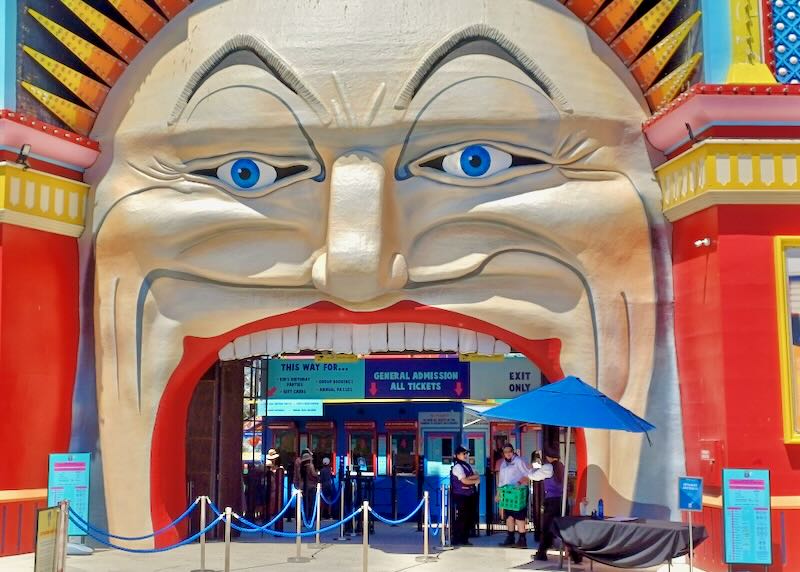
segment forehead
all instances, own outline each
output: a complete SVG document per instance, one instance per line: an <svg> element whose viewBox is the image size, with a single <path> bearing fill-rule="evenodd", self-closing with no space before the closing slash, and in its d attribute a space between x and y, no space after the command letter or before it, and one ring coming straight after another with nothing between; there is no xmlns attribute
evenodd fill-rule
<svg viewBox="0 0 800 572"><path fill-rule="evenodd" d="M228 41L249 35L270 48L290 71L304 82L333 116L336 105L355 113L374 106L379 116L400 116L396 97L421 69L423 61L439 48L458 41L458 32L467 29L477 30L490 39L501 38L518 48L518 57L531 61L564 94L573 115L605 115L640 122L644 115L641 95L624 67L607 46L586 29L586 25L555 0L505 0L491 3L483 0L391 1L374 0L280 1L229 0L224 2L195 2L153 40L127 70L124 85L115 91L128 102L128 118L138 123L164 123L192 79ZM465 58L463 63L474 75L492 75L503 62L498 58ZM604 95L605 104L599 111L594 103L598 92ZM109 121L101 114L97 130L108 129Z"/></svg>

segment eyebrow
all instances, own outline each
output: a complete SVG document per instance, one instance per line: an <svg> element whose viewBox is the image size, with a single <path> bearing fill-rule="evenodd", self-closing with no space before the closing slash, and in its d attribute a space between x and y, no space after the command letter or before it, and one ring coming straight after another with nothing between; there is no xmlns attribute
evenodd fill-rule
<svg viewBox="0 0 800 572"><path fill-rule="evenodd" d="M395 100L394 108L400 110L406 109L416 94L425 82L436 70L441 63L450 56L459 57L475 52L466 52L460 55L456 53L472 43L488 42L501 51L506 60L517 66L521 70L552 100L565 111L571 111L571 107L563 94L556 85L527 54L500 31L484 24L475 24L457 31L446 38L428 52L414 72L406 81Z"/></svg>
<svg viewBox="0 0 800 572"><path fill-rule="evenodd" d="M260 39L246 34L239 34L230 39L205 60L192 75L183 89L171 114L169 121L170 126L176 122L192 97L205 81L211 77L218 70L221 63L230 56L241 52L253 54L267 69L273 76L291 91L304 99L325 123L330 122L330 114L313 91L305 85L289 64Z"/></svg>

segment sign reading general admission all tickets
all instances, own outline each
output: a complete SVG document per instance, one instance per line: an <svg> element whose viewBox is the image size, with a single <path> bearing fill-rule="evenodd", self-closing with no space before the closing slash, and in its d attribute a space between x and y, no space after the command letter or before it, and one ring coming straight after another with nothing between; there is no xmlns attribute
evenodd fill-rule
<svg viewBox="0 0 800 572"><path fill-rule="evenodd" d="M748 469L723 469L723 502L725 545L725 562L729 564L759 564L768 565L772 564L771 520L770 505L770 479L768 470Z"/></svg>

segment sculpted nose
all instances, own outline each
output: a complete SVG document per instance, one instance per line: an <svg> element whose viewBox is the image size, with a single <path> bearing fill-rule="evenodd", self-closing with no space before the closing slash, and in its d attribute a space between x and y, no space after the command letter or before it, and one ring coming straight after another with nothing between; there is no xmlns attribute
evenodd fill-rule
<svg viewBox="0 0 800 572"><path fill-rule="evenodd" d="M317 288L337 298L355 302L370 300L385 293L402 287L407 282L407 270L405 258L391 249L388 237L388 225L386 219L387 201L385 184L386 174L384 167L372 157L358 153L352 153L336 159L331 171L326 251L314 262L312 273L314 283Z"/></svg>

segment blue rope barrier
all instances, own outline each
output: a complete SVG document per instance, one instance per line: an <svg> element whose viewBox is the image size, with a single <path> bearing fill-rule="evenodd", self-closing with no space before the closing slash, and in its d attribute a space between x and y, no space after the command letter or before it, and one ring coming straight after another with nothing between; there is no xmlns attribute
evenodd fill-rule
<svg viewBox="0 0 800 572"><path fill-rule="evenodd" d="M148 549L135 549L119 546L107 541L88 530L77 521L70 514L69 518L72 523L81 530L86 533L95 540L108 547L126 552L135 553L158 553L168 551L190 543L194 541L202 535L208 532L217 525L220 521L224 520L224 516L219 516L205 528L194 535L175 544L167 547Z"/></svg>
<svg viewBox="0 0 800 572"><path fill-rule="evenodd" d="M315 494L314 508L311 516L311 520L310 524L306 521L305 514L305 509L304 505L305 501L304 498L306 497L301 497L301 508L300 512L303 524L305 528L310 529L314 527L316 517L319 506L319 501L318 503Z"/></svg>
<svg viewBox="0 0 800 572"><path fill-rule="evenodd" d="M321 493L321 500L327 504L328 505L333 505L338 501L341 494L342 493L343 485L344 484L340 483L337 489L336 495L332 500L328 500L324 495L325 494Z"/></svg>
<svg viewBox="0 0 800 572"><path fill-rule="evenodd" d="M263 532L270 535L285 538L308 537L331 531L337 528L342 524L351 520L357 516L364 510L362 506L350 515L342 520L320 529L319 531L314 530L306 532L296 533L281 532L273 530L263 530L258 527L252 529L241 527L232 523L232 528L242 533L259 533ZM246 524L249 522L238 515L235 515L237 519Z"/></svg>
<svg viewBox="0 0 800 572"><path fill-rule="evenodd" d="M68 511L88 529L97 534L110 538L133 541L142 540L154 537L175 526L191 514L196 507L199 501L199 496L187 509L183 514L169 524L154 532L146 535L132 537L117 535L111 533L95 527L73 510L74 509L70 506Z"/></svg>
<svg viewBox="0 0 800 572"><path fill-rule="evenodd" d="M240 520L254 527L262 529L262 531L266 531L267 528L272 526L279 521L294 503L297 496L293 495L289 501L273 519L261 526L255 524L248 521L242 517L237 516ZM209 505L212 511L218 516L222 515L222 513L216 505L209 498Z"/></svg>
<svg viewBox="0 0 800 572"><path fill-rule="evenodd" d="M424 498L418 505L410 514L403 518L398 520L391 520L384 517L379 514L373 509L370 506L370 510L375 518L384 523L388 525L393 526L401 524L406 522L416 515L416 513L420 511L424 505Z"/></svg>

